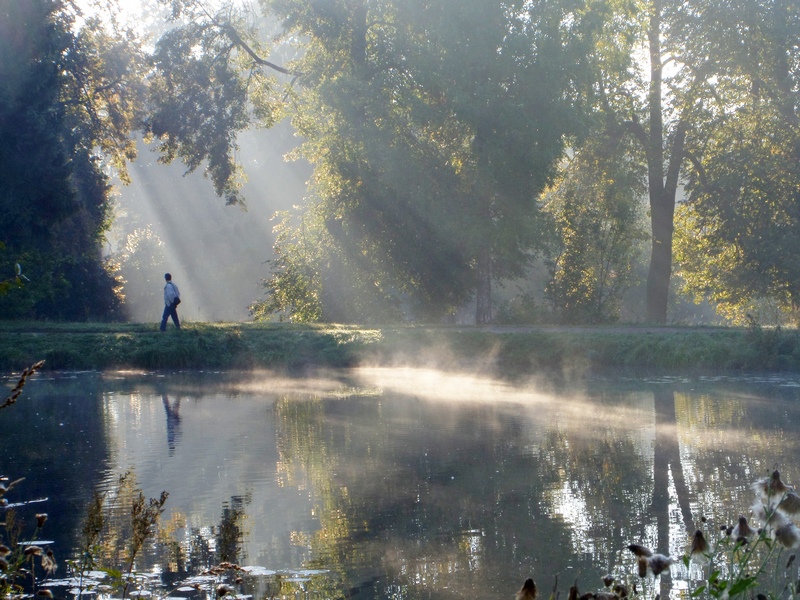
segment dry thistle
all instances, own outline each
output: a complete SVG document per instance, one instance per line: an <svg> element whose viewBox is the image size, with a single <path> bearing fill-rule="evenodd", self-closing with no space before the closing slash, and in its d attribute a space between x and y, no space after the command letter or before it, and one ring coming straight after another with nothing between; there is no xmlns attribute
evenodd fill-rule
<svg viewBox="0 0 800 600"><path fill-rule="evenodd" d="M527 578L523 585L516 595L516 600L536 600L538 590L532 578Z"/></svg>
<svg viewBox="0 0 800 600"><path fill-rule="evenodd" d="M23 553L25 557L36 556L40 556L43 554L43 550L40 546L34 545L26 547Z"/></svg>
<svg viewBox="0 0 800 600"><path fill-rule="evenodd" d="M626 547L638 557L649 557L653 555L652 551L645 547L638 544L631 544Z"/></svg>
<svg viewBox="0 0 800 600"><path fill-rule="evenodd" d="M800 513L800 495L793 491L788 491L781 499L778 505L778 510L790 515L795 515Z"/></svg>
<svg viewBox="0 0 800 600"><path fill-rule="evenodd" d="M47 513L39 513L35 515L35 517L37 521L37 528L39 528L43 527L43 526L46 521L48 517Z"/></svg>
<svg viewBox="0 0 800 600"><path fill-rule="evenodd" d="M46 573L51 574L55 573L57 569L57 564L52 550L48 549L42 559L42 566Z"/></svg>
<svg viewBox="0 0 800 600"><path fill-rule="evenodd" d="M709 545L701 529L697 529L693 537L690 551L691 559L700 564L706 564L708 560Z"/></svg>
<svg viewBox="0 0 800 600"><path fill-rule="evenodd" d="M730 534L736 542L749 543L757 533L748 523L747 518L740 514L737 525L733 527Z"/></svg>
<svg viewBox="0 0 800 600"><path fill-rule="evenodd" d="M788 492L793 489L786 485L781 478L780 473L776 468L770 477L759 480L752 484L751 488L761 497L762 502L769 504L774 500L782 498Z"/></svg>
<svg viewBox="0 0 800 600"><path fill-rule="evenodd" d="M654 554L654 555L646 559L647 565L652 573L656 577L669 568L674 562L673 558L660 554Z"/></svg>
<svg viewBox="0 0 800 600"><path fill-rule="evenodd" d="M638 575L643 578L646 577L648 569L648 561L646 556L638 556L637 561Z"/></svg>
<svg viewBox="0 0 800 600"><path fill-rule="evenodd" d="M774 530L774 536L775 540L788 549L796 548L800 547L800 529L792 523L787 523L779 527Z"/></svg>

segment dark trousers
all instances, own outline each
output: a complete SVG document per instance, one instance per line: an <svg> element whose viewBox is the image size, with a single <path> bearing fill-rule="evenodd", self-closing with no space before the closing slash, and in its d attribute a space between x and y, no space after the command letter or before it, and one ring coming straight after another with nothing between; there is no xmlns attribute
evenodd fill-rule
<svg viewBox="0 0 800 600"><path fill-rule="evenodd" d="M180 324L179 319L177 313L177 308L175 304L171 304L173 305L165 306L160 327L161 332L166 331L167 321L170 316L177 329L180 329Z"/></svg>

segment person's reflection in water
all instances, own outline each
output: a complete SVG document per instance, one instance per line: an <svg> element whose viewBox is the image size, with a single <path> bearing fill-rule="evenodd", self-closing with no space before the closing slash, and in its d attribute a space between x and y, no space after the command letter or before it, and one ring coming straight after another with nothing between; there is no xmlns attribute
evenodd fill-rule
<svg viewBox="0 0 800 600"><path fill-rule="evenodd" d="M180 397L178 397L171 405L167 393L162 393L162 400L166 412L167 426L167 437L169 452L170 456L174 455L176 444L180 437L180 416L179 412L180 406Z"/></svg>

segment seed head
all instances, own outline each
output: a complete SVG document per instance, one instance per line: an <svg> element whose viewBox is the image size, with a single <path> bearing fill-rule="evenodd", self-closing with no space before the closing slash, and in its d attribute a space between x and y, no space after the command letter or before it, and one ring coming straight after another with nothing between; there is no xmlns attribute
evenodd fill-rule
<svg viewBox="0 0 800 600"><path fill-rule="evenodd" d="M770 477L759 480L752 484L752 488L764 503L768 504L780 500L791 488L782 481L779 470L775 470Z"/></svg>
<svg viewBox="0 0 800 600"><path fill-rule="evenodd" d="M516 600L535 600L537 595L537 588L532 578L527 578L523 585L516 595Z"/></svg>
<svg viewBox="0 0 800 600"><path fill-rule="evenodd" d="M780 510L786 514L793 515L800 513L800 495L793 491L787 491L778 504L778 510Z"/></svg>
<svg viewBox="0 0 800 600"><path fill-rule="evenodd" d="M787 523L779 527L774 530L774 539L786 548L791 549L800 547L800 530L792 523Z"/></svg>
<svg viewBox="0 0 800 600"><path fill-rule="evenodd" d="M4 545L0 545L0 557L4 557L11 553L11 549Z"/></svg>
<svg viewBox="0 0 800 600"><path fill-rule="evenodd" d="M43 554L43 550L40 546L32 545L26 548L23 553L25 557L34 556L40 556Z"/></svg>
<svg viewBox="0 0 800 600"><path fill-rule="evenodd" d="M43 526L46 521L48 517L47 513L39 513L35 515L35 516L37 520L37 527L40 528Z"/></svg>
<svg viewBox="0 0 800 600"><path fill-rule="evenodd" d="M737 525L731 530L731 536L736 542L749 543L757 533L749 524L745 516L740 515Z"/></svg>
<svg viewBox="0 0 800 600"><path fill-rule="evenodd" d="M53 574L57 569L57 564L52 550L48 549L45 554L42 558L42 566L45 571L49 574Z"/></svg>
<svg viewBox="0 0 800 600"><path fill-rule="evenodd" d="M615 579L613 575L609 574L608 574L604 576L603 576L602 580L605 586L605 587L609 587L613 584L614 580Z"/></svg>
<svg viewBox="0 0 800 600"><path fill-rule="evenodd" d="M645 547L638 544L630 544L627 548L632 552L638 557L649 557L653 555L652 551Z"/></svg>
<svg viewBox="0 0 800 600"><path fill-rule="evenodd" d="M577 586L577 582L576 582L569 588L568 600L579 600L579 591Z"/></svg>
<svg viewBox="0 0 800 600"><path fill-rule="evenodd" d="M217 591L217 596L221 598L222 597L226 595L226 594L233 593L234 590L229 585L225 584L220 584L217 588L216 593Z"/></svg>
<svg viewBox="0 0 800 600"><path fill-rule="evenodd" d="M643 578L646 577L648 569L648 561L647 557L643 556L637 556L637 563L638 575Z"/></svg>
<svg viewBox="0 0 800 600"><path fill-rule="evenodd" d="M690 554L692 560L700 564L705 564L708 562L709 556L708 558L709 545L701 529L697 529L693 537Z"/></svg>
<svg viewBox="0 0 800 600"><path fill-rule="evenodd" d="M673 558L659 554L654 554L653 556L648 558L647 561L649 567L654 576L658 576L665 570L669 568L674 562Z"/></svg>
<svg viewBox="0 0 800 600"><path fill-rule="evenodd" d="M756 519L762 523L767 530L774 530L788 523L787 518L780 512L774 509L774 507L765 506L762 502L756 501L752 507L751 505L751 511Z"/></svg>
<svg viewBox="0 0 800 600"><path fill-rule="evenodd" d="M53 594L51 590L47 589L41 589L37 591L37 596L47 598L53 598Z"/></svg>

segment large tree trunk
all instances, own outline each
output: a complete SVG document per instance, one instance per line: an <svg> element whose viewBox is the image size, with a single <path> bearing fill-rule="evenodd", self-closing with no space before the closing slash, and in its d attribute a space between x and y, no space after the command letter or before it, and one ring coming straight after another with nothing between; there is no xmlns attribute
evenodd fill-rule
<svg viewBox="0 0 800 600"><path fill-rule="evenodd" d="M672 257L672 221L666 222L668 213L664 200L664 162L662 96L662 65L660 43L661 8L659 0L654 0L648 30L649 53L651 78L648 97L649 109L649 130L647 136L648 190L651 214L652 242L651 258L647 282L646 309L646 317L649 322L666 323L668 294Z"/></svg>
<svg viewBox="0 0 800 600"><path fill-rule="evenodd" d="M477 275L478 277L476 291L476 324L481 325L492 323L491 267L491 252L488 241L487 241L479 252L477 260Z"/></svg>
<svg viewBox="0 0 800 600"><path fill-rule="evenodd" d="M479 120L476 127L474 146L479 167L478 183L475 191L478 203L477 212L479 216L479 227L482 232L478 248L476 248L476 320L476 325L484 325L492 322L492 292L491 288L492 266L492 191L480 184L481 174L488 174L488 161L485 143L489 135L485 120Z"/></svg>
<svg viewBox="0 0 800 600"><path fill-rule="evenodd" d="M646 318L648 322L665 324L667 319L667 311L672 263L672 245L674 225L673 221L674 213L674 199L665 198L663 193L658 197L650 200L651 214L652 240L651 256L647 282L646 309Z"/></svg>
<svg viewBox="0 0 800 600"><path fill-rule="evenodd" d="M661 8L659 0L654 0L648 33L651 79L648 97L649 109L649 130L646 135L646 150L648 170L648 188L651 218L652 243L650 264L647 281L646 306L646 320L658 324L666 324L672 262L675 205L681 165L684 158L684 147L687 127L685 121L677 122L669 155L669 165L665 168L665 160L662 88L662 60L660 42Z"/></svg>

